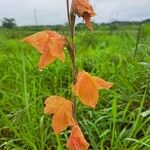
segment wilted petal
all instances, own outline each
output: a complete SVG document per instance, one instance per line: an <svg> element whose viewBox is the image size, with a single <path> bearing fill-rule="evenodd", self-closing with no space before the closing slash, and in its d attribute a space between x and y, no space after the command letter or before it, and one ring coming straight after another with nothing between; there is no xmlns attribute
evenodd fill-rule
<svg viewBox="0 0 150 150"><path fill-rule="evenodd" d="M89 145L85 139L83 134L82 133L82 132L78 125L74 125L76 126L73 126L70 137L69 138L67 142L67 146L69 149L70 150L88 150Z"/></svg>
<svg viewBox="0 0 150 150"><path fill-rule="evenodd" d="M88 1L89 0L73 0L72 5L72 9L74 13L78 15L78 16L83 18L85 21L86 26L92 31L93 31L93 28L91 22L91 16L92 18L95 14L96 15L92 7Z"/></svg>
<svg viewBox="0 0 150 150"><path fill-rule="evenodd" d="M91 21L91 19L89 13L85 12L84 14L83 12L83 19L85 20L85 24L88 29L92 31L93 31L93 27Z"/></svg>

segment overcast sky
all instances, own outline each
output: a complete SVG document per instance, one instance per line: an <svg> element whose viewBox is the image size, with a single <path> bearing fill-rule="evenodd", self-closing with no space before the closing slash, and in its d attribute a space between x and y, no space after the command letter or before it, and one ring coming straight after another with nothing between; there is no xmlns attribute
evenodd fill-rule
<svg viewBox="0 0 150 150"><path fill-rule="evenodd" d="M4 18L5 17L11 17L15 18L18 25L33 25L35 24L34 13L34 9L36 9L37 13L37 17L38 23L39 25L48 24L63 24L67 21L66 16L66 0L0 0L0 19ZM143 20L149 18L150 18L150 0L90 0L97 14L97 16L93 18L94 21L98 23L105 22L110 22L115 20L128 21L126 20L135 21ZM82 19L78 19L78 22L83 20Z"/></svg>

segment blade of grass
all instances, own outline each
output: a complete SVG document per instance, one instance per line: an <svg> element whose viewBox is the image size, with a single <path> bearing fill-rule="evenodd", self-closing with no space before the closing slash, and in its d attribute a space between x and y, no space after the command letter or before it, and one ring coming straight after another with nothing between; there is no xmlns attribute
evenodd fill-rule
<svg viewBox="0 0 150 150"><path fill-rule="evenodd" d="M112 113L113 121L112 134L111 143L111 147L113 147L115 138L116 138L116 127L117 113L117 102L116 93L114 93L114 98L112 104Z"/></svg>

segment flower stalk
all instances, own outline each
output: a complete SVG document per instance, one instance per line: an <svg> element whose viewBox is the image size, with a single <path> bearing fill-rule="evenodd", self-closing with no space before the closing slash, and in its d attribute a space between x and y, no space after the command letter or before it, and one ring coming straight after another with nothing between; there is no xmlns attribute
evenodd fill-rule
<svg viewBox="0 0 150 150"><path fill-rule="evenodd" d="M75 43L74 39L75 31L75 19L76 17L72 10L72 6L70 11L69 6L69 0L66 0L67 10L68 24L69 24L70 32L71 42L67 43L69 44L68 48L70 56L72 63L72 74L73 84L77 83L76 82L77 69L76 64L76 56ZM73 93L72 95L73 111L74 120L76 117L76 97Z"/></svg>
<svg viewBox="0 0 150 150"><path fill-rule="evenodd" d="M86 26L89 30L93 31L92 22L91 24L91 19L95 14L94 10L87 0L72 0L69 6L69 0L66 0L67 10L67 14L70 34L69 32L69 39L64 33L64 36L54 31L48 30L41 31L25 38L21 41L28 43L38 50L41 55L40 60L38 66L40 70L44 68L58 59L64 62L65 58L64 48L68 49L70 57L72 64L72 80L73 78L72 93L73 93L71 99L67 99L61 96L52 95L48 97L45 101L44 113L48 115L52 115L52 127L56 135L61 133L69 127L71 127L71 133L69 138L67 142L67 148L70 150L88 150L89 145L86 140L81 130L78 122L76 119L76 97L78 97L81 103L91 108L95 108L98 102L99 94L98 90L103 89L107 89L111 88L112 84L104 80L99 77L90 75L90 74L84 71L78 71L76 64L76 58L75 39L74 41L75 33L75 24L76 16L82 17L84 21Z"/></svg>

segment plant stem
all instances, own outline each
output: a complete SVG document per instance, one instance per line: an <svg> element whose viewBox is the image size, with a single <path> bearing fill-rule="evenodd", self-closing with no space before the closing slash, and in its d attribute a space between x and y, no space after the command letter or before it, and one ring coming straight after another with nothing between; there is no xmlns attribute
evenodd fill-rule
<svg viewBox="0 0 150 150"><path fill-rule="evenodd" d="M75 16L72 11L72 9L70 12L69 7L69 0L66 0L67 8L67 14L68 20L70 31L71 42L69 44L69 52L72 62L72 70L73 84L77 83L76 82L76 76L77 72L76 61L75 44L74 40L75 28ZM76 117L76 99L75 95L72 96L73 108L73 115L75 119Z"/></svg>
<svg viewBox="0 0 150 150"><path fill-rule="evenodd" d="M67 11L68 22L69 26L71 32L71 22L70 17L69 4L69 0L66 0L67 10Z"/></svg>

